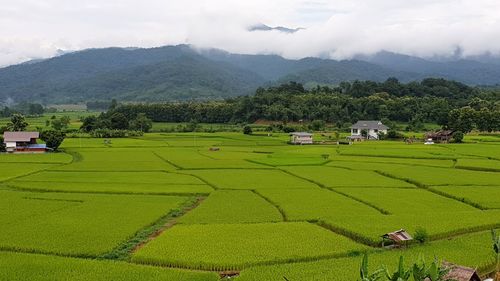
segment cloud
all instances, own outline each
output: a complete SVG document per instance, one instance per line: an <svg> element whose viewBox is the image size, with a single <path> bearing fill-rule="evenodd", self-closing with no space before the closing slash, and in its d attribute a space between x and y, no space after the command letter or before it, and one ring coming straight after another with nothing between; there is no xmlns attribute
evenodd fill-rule
<svg viewBox="0 0 500 281"><path fill-rule="evenodd" d="M238 53L271 53L293 58L312 56L326 56L337 59L350 58L357 54L371 54L384 50L424 57L453 55L459 48L464 56L486 53L500 54L500 2L493 0L427 0L411 1L389 0L336 0L332 1L274 0L233 1L229 0L145 0L141 1L123 0L100 1L96 0L69 1L59 0L32 0L16 1L0 0L0 65L6 65L40 57L51 57L60 49L78 50L95 47L122 46L154 47L169 44L189 43L201 48L215 47ZM262 23L272 26L305 27L292 35L276 31L248 32L247 26Z"/></svg>

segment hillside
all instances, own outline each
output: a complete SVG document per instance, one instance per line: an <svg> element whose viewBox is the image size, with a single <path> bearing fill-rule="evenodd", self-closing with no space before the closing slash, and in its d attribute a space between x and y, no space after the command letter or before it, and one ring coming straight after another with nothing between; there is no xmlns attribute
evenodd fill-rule
<svg viewBox="0 0 500 281"><path fill-rule="evenodd" d="M271 85L289 81L297 81L309 86L317 84L337 84L343 81L364 80L383 81L390 77L395 77L404 82L422 79L428 77L439 77L456 80L471 85L491 85L500 84L500 64L485 63L485 57L441 61L424 59L385 52L370 56L359 56L352 60L337 61L328 59L308 58L297 60L288 59L275 55L252 55L232 54L218 49L196 50L184 45L146 49L136 48L118 48L92 49L60 55L51 59L33 61L0 69L0 104L6 100L21 101L33 101L45 103L69 103L93 100L109 100L113 98L131 101L157 101L218 99L243 95L251 93L259 86Z"/></svg>

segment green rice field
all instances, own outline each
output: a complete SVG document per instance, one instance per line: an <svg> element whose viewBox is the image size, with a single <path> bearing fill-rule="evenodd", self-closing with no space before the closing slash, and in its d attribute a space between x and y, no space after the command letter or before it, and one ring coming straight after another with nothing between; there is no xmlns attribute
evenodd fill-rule
<svg viewBox="0 0 500 281"><path fill-rule="evenodd" d="M141 137L115 139L67 138L57 153L35 154L0 154L0 280L24 281L79 280L145 280L200 281L205 280L268 281L334 281L357 280L363 252L369 253L371 269L383 265L394 268L402 254L409 263L422 256L431 261L434 257L478 269L483 275L491 272L494 262L490 233L490 229L500 229L500 138L468 135L464 144L410 145L395 141L368 141L345 145L289 145L287 134L265 134L245 135L235 132L217 133L148 133ZM422 228L428 233L427 240L422 244L413 241L403 248L382 247L382 234L402 229L413 235ZM77 113L72 115L72 126L77 126Z"/></svg>

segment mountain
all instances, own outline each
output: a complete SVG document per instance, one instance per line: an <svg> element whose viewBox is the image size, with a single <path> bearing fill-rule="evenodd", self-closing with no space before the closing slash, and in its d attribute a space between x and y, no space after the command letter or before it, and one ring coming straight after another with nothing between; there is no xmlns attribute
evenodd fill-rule
<svg viewBox="0 0 500 281"><path fill-rule="evenodd" d="M250 26L248 29L248 31L277 31L285 33L294 33L304 28L290 28L279 26L275 27L271 27L264 24L258 24L256 25Z"/></svg>
<svg viewBox="0 0 500 281"><path fill-rule="evenodd" d="M139 48L119 48L91 49L63 54L53 58L0 68L0 102L7 100L49 103L66 103L83 102L91 100L109 100L113 98L130 101L166 101L220 99L253 93L257 87L277 84L282 82L295 81L310 86L321 84L335 85L343 81L364 80L383 81L390 77L394 77L404 82L431 77L437 77L455 80L472 85L491 85L500 84L500 64L496 64L491 56L489 64L486 57L448 60L432 60L386 52L381 52L371 56L358 56L351 60L340 61L316 58L305 58L297 60L287 59L277 55L251 55L235 54L215 49L195 49L187 45L179 45L147 49Z"/></svg>

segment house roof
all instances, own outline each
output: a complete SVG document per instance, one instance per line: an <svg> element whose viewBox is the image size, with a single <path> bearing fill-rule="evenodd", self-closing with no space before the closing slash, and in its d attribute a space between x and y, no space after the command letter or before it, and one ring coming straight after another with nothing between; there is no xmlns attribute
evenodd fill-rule
<svg viewBox="0 0 500 281"><path fill-rule="evenodd" d="M380 121L375 120L369 121L365 120L361 120L351 126L352 129L372 129L385 130L390 129Z"/></svg>
<svg viewBox="0 0 500 281"><path fill-rule="evenodd" d="M290 135L302 137L312 136L313 134L305 132L292 132L294 133L290 133Z"/></svg>
<svg viewBox="0 0 500 281"><path fill-rule="evenodd" d="M382 237L388 239L395 241L395 242L408 241L413 239L410 234L405 231L404 229L400 229L400 230L388 233L383 235Z"/></svg>
<svg viewBox="0 0 500 281"><path fill-rule="evenodd" d="M444 261L443 265L450 269L450 270L444 279L449 280L466 281L477 280L481 280L478 275L475 269L462 266L455 265Z"/></svg>
<svg viewBox="0 0 500 281"><path fill-rule="evenodd" d="M4 142L28 142L32 140L30 139L35 139L39 138L39 132L4 132Z"/></svg>

